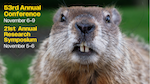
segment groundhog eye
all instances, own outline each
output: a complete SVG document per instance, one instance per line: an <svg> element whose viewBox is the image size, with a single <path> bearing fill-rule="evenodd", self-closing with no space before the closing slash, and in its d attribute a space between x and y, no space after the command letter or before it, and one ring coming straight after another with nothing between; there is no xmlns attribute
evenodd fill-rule
<svg viewBox="0 0 150 84"><path fill-rule="evenodd" d="M106 22L109 23L110 23L110 15L107 15L105 19Z"/></svg>
<svg viewBox="0 0 150 84"><path fill-rule="evenodd" d="M66 21L66 17L62 14L61 15L61 22L62 22Z"/></svg>

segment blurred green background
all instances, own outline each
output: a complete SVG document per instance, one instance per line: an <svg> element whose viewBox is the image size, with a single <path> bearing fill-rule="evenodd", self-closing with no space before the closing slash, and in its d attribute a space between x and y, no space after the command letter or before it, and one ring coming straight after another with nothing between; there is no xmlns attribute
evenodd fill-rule
<svg viewBox="0 0 150 84"><path fill-rule="evenodd" d="M0 11L0 20L1 18L0 27L0 35L1 35L0 39L1 51L1 55L7 68L6 78L8 83L9 84L27 84L27 80L29 79L29 75L28 68L31 62L35 55L35 49L39 49L38 48L39 43L41 43L44 38L48 37L49 32L52 25L53 24L52 19L53 16L55 12L58 8L59 6L67 4L67 6L74 5L83 5L83 4L87 6L92 4L104 7L107 6L115 5L117 9L118 9L122 16L122 21L119 27L120 27L121 31L127 35L128 36L133 33L134 35L144 39L145 43L149 43L149 10L148 5L149 7L148 0L113 0L115 1L109 0L71 0L73 1L65 0L53 0L49 1L43 0L42 1L36 0L29 1L29 0L22 2L21 0L17 0L13 1L9 0L7 2L5 1L0 2L1 7L2 7ZM36 38L40 39L36 45L37 47L34 49L22 50L21 51L19 50L14 51L10 49L3 49L3 26L5 25L16 25L29 26L33 26L37 25L38 27L38 32L34 34L37 36L40 34L40 36ZM37 4L37 3L42 5L42 9L41 14L42 14L40 18L34 18L36 19L36 23L32 24L33 23L27 24L28 23L22 24L9 24L3 23L4 16L3 15L3 4L11 4L8 2L15 3L28 3ZM22 54L18 53L20 52L25 52Z"/></svg>

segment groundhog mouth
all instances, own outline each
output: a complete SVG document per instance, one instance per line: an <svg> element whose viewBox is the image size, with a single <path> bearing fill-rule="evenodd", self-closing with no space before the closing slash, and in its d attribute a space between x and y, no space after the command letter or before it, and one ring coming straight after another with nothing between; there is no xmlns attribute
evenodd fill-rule
<svg viewBox="0 0 150 84"><path fill-rule="evenodd" d="M75 44L74 47L73 52L74 52L79 56L90 56L96 52L91 48L88 47L86 43L87 42L81 42L83 43L78 44L80 43Z"/></svg>

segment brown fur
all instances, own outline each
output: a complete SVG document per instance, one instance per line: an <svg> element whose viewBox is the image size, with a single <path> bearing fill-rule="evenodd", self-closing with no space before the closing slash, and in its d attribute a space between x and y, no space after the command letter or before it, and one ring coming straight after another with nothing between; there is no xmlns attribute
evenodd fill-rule
<svg viewBox="0 0 150 84"><path fill-rule="evenodd" d="M148 74L150 66L148 60L149 62L149 52L138 42L131 38L123 37L120 31L118 26L121 21L121 17L118 11L114 8L87 7L63 7L65 8L60 8L54 16L54 24L51 30L50 37L45 40L42 44L35 59L34 59L30 68L31 76L30 83L33 84L149 84L150 77ZM79 22L83 20L87 20L86 21L95 25L95 29L92 33L87 36L85 36L88 47L94 49L97 53L92 56L84 58L75 55L75 58L72 58L74 54L72 53L73 47L73 43L82 42L82 37L79 33L74 26L75 22ZM106 23L105 18L107 14L110 14L111 19L111 23ZM65 22L60 22L60 17L62 13L67 18ZM94 59L95 56L99 59ZM79 57L80 61L76 59ZM102 37L100 39L96 37ZM67 25L72 25L70 26Z"/></svg>

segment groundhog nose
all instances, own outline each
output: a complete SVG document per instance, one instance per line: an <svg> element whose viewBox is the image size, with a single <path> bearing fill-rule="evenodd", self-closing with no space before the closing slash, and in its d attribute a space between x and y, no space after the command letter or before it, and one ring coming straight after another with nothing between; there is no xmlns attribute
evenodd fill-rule
<svg viewBox="0 0 150 84"><path fill-rule="evenodd" d="M80 32L85 34L86 32L87 34L91 32L95 29L95 25L86 21L82 21L80 22L76 22L75 25L76 29L80 31L82 31Z"/></svg>

